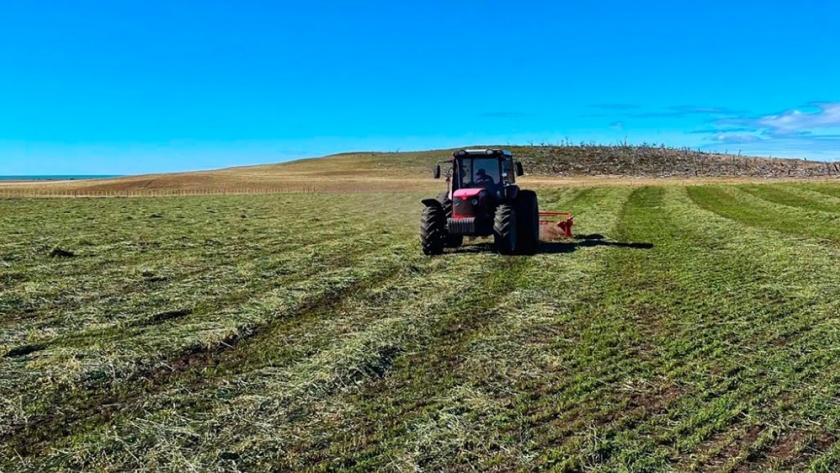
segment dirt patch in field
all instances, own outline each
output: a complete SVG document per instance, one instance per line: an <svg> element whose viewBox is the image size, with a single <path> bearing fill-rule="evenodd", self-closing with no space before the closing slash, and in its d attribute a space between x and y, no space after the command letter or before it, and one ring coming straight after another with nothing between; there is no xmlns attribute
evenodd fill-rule
<svg viewBox="0 0 840 473"><path fill-rule="evenodd" d="M824 433L817 435L800 430L786 432L780 435L768 449L759 461L743 465L736 471L741 472L762 470L767 466L774 465L790 471L806 471L812 460L817 456L829 450L837 440L834 436Z"/></svg>
<svg viewBox="0 0 840 473"><path fill-rule="evenodd" d="M757 440L762 431L761 427L756 425L752 425L741 431L740 435L735 439L729 443L703 465L715 470L716 471L722 470L726 471L728 464L733 458L737 458L742 452Z"/></svg>

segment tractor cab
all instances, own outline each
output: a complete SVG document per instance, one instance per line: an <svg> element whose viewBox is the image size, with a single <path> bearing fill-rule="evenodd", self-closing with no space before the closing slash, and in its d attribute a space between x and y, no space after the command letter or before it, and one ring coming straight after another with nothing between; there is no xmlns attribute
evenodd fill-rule
<svg viewBox="0 0 840 473"><path fill-rule="evenodd" d="M515 176L522 176L523 172L521 163L514 161L513 156L509 151L497 149L463 149L453 153L450 163L452 167L446 173L447 180L450 184L450 193L465 189L483 189L491 196L494 201L499 202L505 198L505 187L515 184ZM435 170L435 178L439 178L441 171L439 163Z"/></svg>

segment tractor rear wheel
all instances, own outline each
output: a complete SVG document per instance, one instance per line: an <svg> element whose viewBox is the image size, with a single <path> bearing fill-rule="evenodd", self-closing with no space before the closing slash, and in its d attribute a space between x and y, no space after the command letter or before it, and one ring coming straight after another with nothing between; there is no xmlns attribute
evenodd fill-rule
<svg viewBox="0 0 840 473"><path fill-rule="evenodd" d="M422 250L425 255L438 255L443 253L445 240L446 225L445 215L442 207L432 205L425 208L421 216L420 235L420 239Z"/></svg>
<svg viewBox="0 0 840 473"><path fill-rule="evenodd" d="M517 216L514 206L507 204L501 204L496 210L494 222L494 244L496 251L502 254L514 254L517 249Z"/></svg>
<svg viewBox="0 0 840 473"><path fill-rule="evenodd" d="M445 218L447 219L451 218L453 213L452 206L452 202L449 198L448 193L442 193L437 196L437 199L441 204L444 210ZM463 235L451 235L447 232L445 246L451 248L455 248L460 247L463 243Z"/></svg>
<svg viewBox="0 0 840 473"><path fill-rule="evenodd" d="M518 243L519 247L517 252L521 254L530 255L536 254L539 248L540 241L539 236L540 230L538 201L536 193L530 190L521 190L517 199L517 205Z"/></svg>

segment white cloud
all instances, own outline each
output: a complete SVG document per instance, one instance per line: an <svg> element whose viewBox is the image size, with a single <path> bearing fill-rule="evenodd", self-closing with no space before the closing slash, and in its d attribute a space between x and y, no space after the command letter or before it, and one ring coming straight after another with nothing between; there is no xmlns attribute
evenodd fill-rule
<svg viewBox="0 0 840 473"><path fill-rule="evenodd" d="M718 134L715 139L719 142L724 143L738 144L747 143L753 143L761 141L760 137L754 135L744 134Z"/></svg>
<svg viewBox="0 0 840 473"><path fill-rule="evenodd" d="M818 111L812 113L804 112L797 110L788 110L777 115L770 115L760 118L756 123L757 127L768 128L779 134L792 134L804 132L812 133L821 129L828 128L835 128L840 127L840 103L815 103L811 105L818 107Z"/></svg>
<svg viewBox="0 0 840 473"><path fill-rule="evenodd" d="M790 157L805 156L818 159L833 160L840 158L840 102L814 102L804 109L790 109L780 113L756 117L727 118L711 122L712 129L704 132L709 134L707 149L720 149L726 146L741 145L745 152L750 152L762 155L785 155Z"/></svg>

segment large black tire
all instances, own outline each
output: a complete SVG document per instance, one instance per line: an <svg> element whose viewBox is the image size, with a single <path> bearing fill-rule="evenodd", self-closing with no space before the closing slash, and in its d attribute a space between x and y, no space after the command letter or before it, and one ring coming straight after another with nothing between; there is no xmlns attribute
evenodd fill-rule
<svg viewBox="0 0 840 473"><path fill-rule="evenodd" d="M448 219L452 217L453 210L452 209L452 202L449 198L447 193L442 193L437 196L437 200L440 202L444 210L445 218ZM455 248L460 247L463 243L463 235L449 235L447 231L445 246L451 248Z"/></svg>
<svg viewBox="0 0 840 473"><path fill-rule="evenodd" d="M516 211L513 205L503 204L496 208L494 223L494 244L496 251L502 254L515 254L517 247L517 218Z"/></svg>
<svg viewBox="0 0 840 473"><path fill-rule="evenodd" d="M518 247L517 253L527 255L533 255L538 252L540 241L539 236L540 232L538 199L536 193L530 190L521 190L517 198Z"/></svg>
<svg viewBox="0 0 840 473"><path fill-rule="evenodd" d="M443 253L445 241L445 227L446 221L442 207L434 206L427 206L421 215L420 238L421 245L424 255L438 255Z"/></svg>

